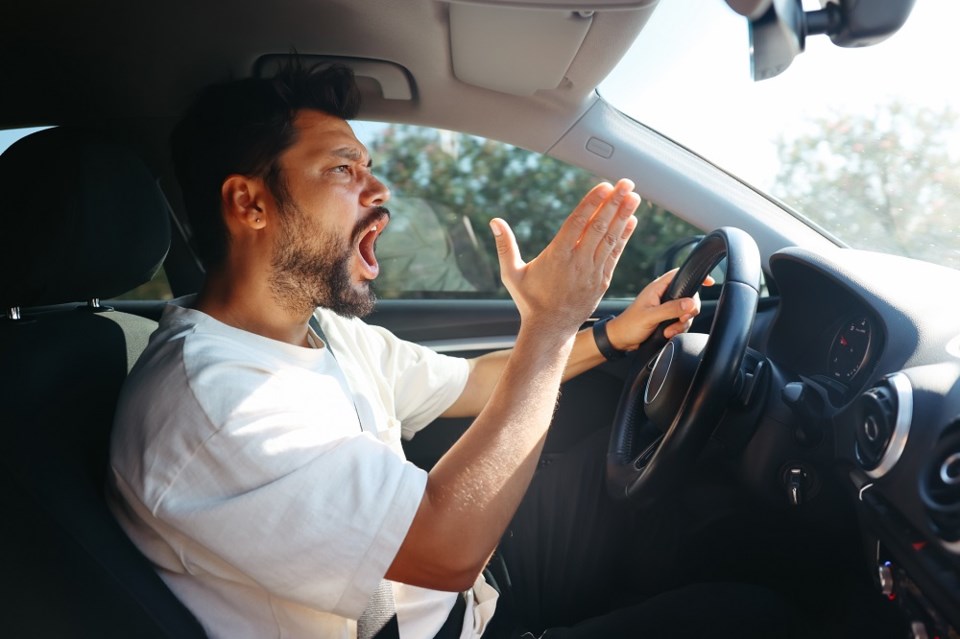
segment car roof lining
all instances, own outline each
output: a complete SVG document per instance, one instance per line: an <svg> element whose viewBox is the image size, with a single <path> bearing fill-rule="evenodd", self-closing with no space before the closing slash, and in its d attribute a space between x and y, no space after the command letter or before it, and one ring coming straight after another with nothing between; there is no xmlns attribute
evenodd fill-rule
<svg viewBox="0 0 960 639"><path fill-rule="evenodd" d="M266 10L257 0L234 0L228 4L171 0L160 5L108 0L92 5L56 0L44 3L16 3L7 9L0 27L0 73L9 99L0 102L0 128L43 124L77 124L100 126L112 120L174 121L201 87L213 82L252 75L261 57L291 53L380 61L404 69L413 88L411 101L389 99L382 94L382 84L360 85L365 92L361 118L424 124L490 135L495 127L498 137L539 152L549 148L582 113L595 88L627 50L656 6L651 0L613 0L602 4L614 10L596 10L589 20L589 29L577 47L546 26L538 42L555 39L574 54L558 85L519 96L465 82L455 75L451 39L460 39L450 28L451 3L430 0L383 2L376 0L333 0L323 3L277 0ZM520 5L564 6L565 2L492 2L492 11L502 13L508 24ZM499 46L497 39L474 38L480 44L467 51L470 57L480 62ZM535 57L528 55L525 82L546 86L555 83L555 76L539 80ZM487 132L483 123L499 112L511 112L510 122L495 121ZM513 64L518 70L526 64L520 57ZM496 72L484 82L496 81Z"/></svg>

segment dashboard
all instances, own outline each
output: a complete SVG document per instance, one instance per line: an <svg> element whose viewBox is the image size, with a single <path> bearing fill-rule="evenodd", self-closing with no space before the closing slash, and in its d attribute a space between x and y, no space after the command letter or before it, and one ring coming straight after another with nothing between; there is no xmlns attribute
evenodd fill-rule
<svg viewBox="0 0 960 639"><path fill-rule="evenodd" d="M756 346L767 357L774 376L764 420L790 424L794 440L781 446L777 458L790 458L798 489L812 486L815 472L830 472L840 476L859 519L868 565L878 590L902 608L914 637L959 637L960 623L960 300L960 271L903 258L848 249L823 254L790 248L771 256L770 268L780 299L778 312ZM783 476L782 466L773 470Z"/></svg>

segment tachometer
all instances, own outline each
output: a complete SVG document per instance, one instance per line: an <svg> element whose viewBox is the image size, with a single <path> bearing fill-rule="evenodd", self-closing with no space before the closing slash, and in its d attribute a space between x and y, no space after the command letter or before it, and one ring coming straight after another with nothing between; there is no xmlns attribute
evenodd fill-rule
<svg viewBox="0 0 960 639"><path fill-rule="evenodd" d="M844 324L835 336L829 352L829 372L833 378L843 382L847 382L853 379L861 369L867 360L873 332L872 320L865 316L858 316Z"/></svg>

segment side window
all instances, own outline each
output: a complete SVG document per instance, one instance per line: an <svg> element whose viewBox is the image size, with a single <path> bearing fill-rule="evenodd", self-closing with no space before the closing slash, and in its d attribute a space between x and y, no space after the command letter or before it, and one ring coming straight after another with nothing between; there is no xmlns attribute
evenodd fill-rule
<svg viewBox="0 0 960 639"><path fill-rule="evenodd" d="M170 285L162 266L151 280L130 291L116 297L113 299L128 300L169 300L173 297Z"/></svg>
<svg viewBox="0 0 960 639"><path fill-rule="evenodd" d="M390 226L377 243L382 270L376 286L381 298L452 297L509 297L499 280L495 246L487 222L500 215L512 225L524 258L534 257L552 238L562 222L591 187L604 178L554 159L510 145L465 134L408 125L355 122L356 133L369 149L374 162L374 173L391 188L393 196L388 206L393 214ZM653 277L655 260L677 239L700 232L662 208L644 201L638 213L640 223L621 260L607 297L632 297Z"/></svg>

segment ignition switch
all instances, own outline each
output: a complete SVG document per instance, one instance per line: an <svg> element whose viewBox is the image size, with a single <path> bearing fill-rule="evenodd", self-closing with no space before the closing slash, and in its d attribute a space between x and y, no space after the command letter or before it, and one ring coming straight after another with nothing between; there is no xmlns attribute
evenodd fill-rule
<svg viewBox="0 0 960 639"><path fill-rule="evenodd" d="M788 500L791 506L797 506L802 502L803 496L802 492L805 479L805 474L802 468L798 467L793 467L788 469L786 479Z"/></svg>
<svg viewBox="0 0 960 639"><path fill-rule="evenodd" d="M786 494L787 500L790 505L795 507L811 499L814 495L816 491L816 482L814 472L803 465L795 462L786 466L781 475L783 484L786 490Z"/></svg>

